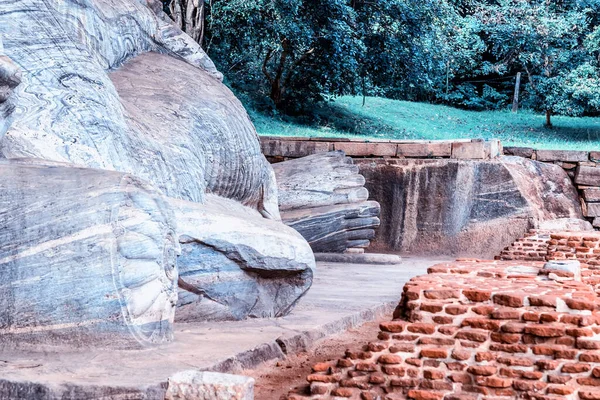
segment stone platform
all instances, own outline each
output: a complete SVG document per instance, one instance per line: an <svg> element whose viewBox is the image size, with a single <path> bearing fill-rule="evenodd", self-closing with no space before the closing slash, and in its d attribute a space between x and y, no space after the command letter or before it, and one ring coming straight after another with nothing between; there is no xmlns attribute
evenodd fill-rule
<svg viewBox="0 0 600 400"><path fill-rule="evenodd" d="M313 287L288 317L274 319L257 319L232 322L175 324L175 342L157 349L138 351L79 351L57 348L37 349L37 353L0 350L0 398L21 399L76 399L87 398L120 399L124 398L149 399L164 399L168 378L179 372L187 370L206 370L234 373L272 359L285 357L285 352L294 352L310 345L316 340L348 329L379 317L390 315L401 295L401 289L411 277L425 273L428 268L444 259L405 258L401 265L377 265L320 263Z"/></svg>

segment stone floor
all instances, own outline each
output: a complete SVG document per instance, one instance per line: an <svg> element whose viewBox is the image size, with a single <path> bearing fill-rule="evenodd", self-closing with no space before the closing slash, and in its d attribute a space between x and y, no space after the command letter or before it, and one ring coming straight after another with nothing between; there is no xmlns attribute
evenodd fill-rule
<svg viewBox="0 0 600 400"><path fill-rule="evenodd" d="M313 287L288 317L274 319L257 319L243 321L176 325L176 342L158 348L140 351L94 351L74 352L63 349L48 349L36 354L0 350L0 388L10 387L14 391L34 391L58 393L81 393L72 398L93 394L97 396L109 393L144 394L148 399L153 398L152 393L159 393L167 378L178 371L196 369L235 373L271 359L284 357L284 351L294 352L325 336L340 332L383 315L390 315L400 298L402 287L412 277L426 273L427 267L449 259L441 258L417 258L405 257L401 265L377 265L320 263Z"/></svg>

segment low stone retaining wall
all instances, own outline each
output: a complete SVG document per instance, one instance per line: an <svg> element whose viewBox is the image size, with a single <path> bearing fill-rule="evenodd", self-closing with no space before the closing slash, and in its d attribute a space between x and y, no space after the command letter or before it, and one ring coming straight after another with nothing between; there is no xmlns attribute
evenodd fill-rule
<svg viewBox="0 0 600 400"><path fill-rule="evenodd" d="M485 141L481 139L465 140L429 141L367 140L361 139L284 137L262 136L261 141L262 151L269 161L275 162L302 157L321 152L341 150L353 158L416 159L439 159L486 160L494 159L504 155L510 155L558 165L565 170L578 190L584 216L592 223L595 228L600 228L600 157L600 151L540 150L523 147L505 147L497 140Z"/></svg>
<svg viewBox="0 0 600 400"><path fill-rule="evenodd" d="M374 157L397 158L443 158L466 159L492 159L502 155L502 147L500 141L496 140L485 141L481 139L466 140L414 141L374 140L335 138L315 138L260 136L263 154L272 162L282 161L293 158L304 157L316 153L340 150L345 152L347 156L357 158Z"/></svg>

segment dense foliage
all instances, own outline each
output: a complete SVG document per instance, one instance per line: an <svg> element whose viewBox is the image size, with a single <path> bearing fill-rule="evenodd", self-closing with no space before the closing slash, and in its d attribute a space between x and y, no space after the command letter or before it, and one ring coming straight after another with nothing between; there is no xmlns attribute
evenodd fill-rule
<svg viewBox="0 0 600 400"><path fill-rule="evenodd" d="M392 98L443 103L476 110L505 108L512 103L516 73L522 73L521 105L549 114L599 115L600 108L600 0L224 0L213 0L204 6L205 25L202 45L238 92L264 104L288 112L297 112L327 97L348 94L379 95Z"/></svg>

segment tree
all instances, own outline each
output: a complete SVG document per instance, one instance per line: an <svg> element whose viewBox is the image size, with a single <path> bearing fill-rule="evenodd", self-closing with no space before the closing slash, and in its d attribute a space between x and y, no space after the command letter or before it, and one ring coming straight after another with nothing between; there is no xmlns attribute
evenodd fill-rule
<svg viewBox="0 0 600 400"><path fill-rule="evenodd" d="M574 115L580 115L597 107L583 105L583 99L593 98L600 95L593 86L584 90L585 85L598 79L597 62L594 58L591 44L586 46L586 39L591 34L590 15L594 13L593 2L572 1L524 0L497 0L480 5L475 14L481 25L480 34L487 44L491 59L482 65L482 72L514 76L517 72L524 71L527 78L525 97L529 106L545 112L547 125L551 127L551 114L556 113Z"/></svg>
<svg viewBox="0 0 600 400"><path fill-rule="evenodd" d="M363 51L362 44L355 34L355 13L346 0L260 0L253 1L239 0L214 0L207 8L207 18L205 46L209 54L228 78L229 82L238 88L268 96L276 108L291 110L308 102L319 100L325 95L339 95L351 92L357 83L358 60Z"/></svg>

